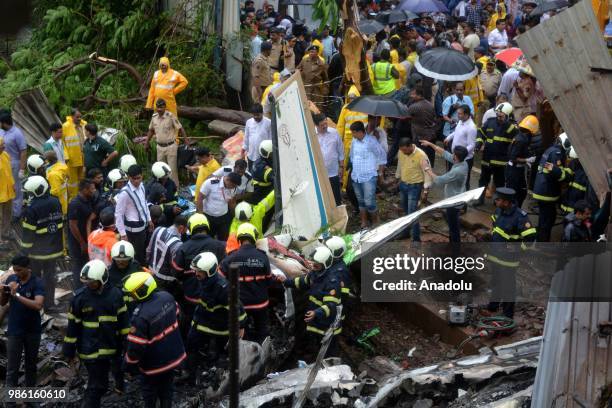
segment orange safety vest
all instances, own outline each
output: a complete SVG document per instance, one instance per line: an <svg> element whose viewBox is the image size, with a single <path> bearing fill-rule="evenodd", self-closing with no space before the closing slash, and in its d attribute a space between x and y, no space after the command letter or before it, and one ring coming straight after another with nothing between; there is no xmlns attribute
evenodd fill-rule
<svg viewBox="0 0 612 408"><path fill-rule="evenodd" d="M97 259L103 261L107 267L112 264L111 251L112 247L118 240L117 232L108 230L98 229L91 232L88 238L88 251L89 259L92 260Z"/></svg>

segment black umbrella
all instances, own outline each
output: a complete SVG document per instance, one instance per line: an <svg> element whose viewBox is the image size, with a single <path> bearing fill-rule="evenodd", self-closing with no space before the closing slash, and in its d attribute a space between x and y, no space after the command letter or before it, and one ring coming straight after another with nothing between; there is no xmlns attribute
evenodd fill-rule
<svg viewBox="0 0 612 408"><path fill-rule="evenodd" d="M546 1L539 4L530 14L532 16L542 15L547 12L570 6L569 5L568 1L564 0L553 0L551 1Z"/></svg>
<svg viewBox="0 0 612 408"><path fill-rule="evenodd" d="M401 22L405 22L405 21L414 19L419 17L417 15L409 11L405 10L394 9L389 11L384 11L380 13L376 16L376 21L377 21L384 25L389 24L393 24Z"/></svg>
<svg viewBox="0 0 612 408"><path fill-rule="evenodd" d="M447 81L463 81L471 78L478 74L478 70L473 61L465 54L456 50L447 48L438 47L423 52L417 59L415 63L415 67L422 75L432 78Z"/></svg>
<svg viewBox="0 0 612 408"><path fill-rule="evenodd" d="M379 32L384 30L384 26L380 23L374 20L362 20L364 21L360 21L358 25L359 31L363 34L367 35L376 34Z"/></svg>
<svg viewBox="0 0 612 408"><path fill-rule="evenodd" d="M347 109L354 111L364 113L375 116L382 116L398 118L405 117L408 115L406 106L400 102L392 99L386 96L379 95L377 96L363 96L357 98L348 104Z"/></svg>

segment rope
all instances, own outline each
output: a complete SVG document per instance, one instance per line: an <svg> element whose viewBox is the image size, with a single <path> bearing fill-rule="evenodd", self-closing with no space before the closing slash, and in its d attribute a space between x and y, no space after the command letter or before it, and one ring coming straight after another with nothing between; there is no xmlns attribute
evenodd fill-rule
<svg viewBox="0 0 612 408"><path fill-rule="evenodd" d="M476 324L476 328L494 332L497 331L508 331L513 329L517 326L514 320L505 316L494 316L492 317L482 317Z"/></svg>

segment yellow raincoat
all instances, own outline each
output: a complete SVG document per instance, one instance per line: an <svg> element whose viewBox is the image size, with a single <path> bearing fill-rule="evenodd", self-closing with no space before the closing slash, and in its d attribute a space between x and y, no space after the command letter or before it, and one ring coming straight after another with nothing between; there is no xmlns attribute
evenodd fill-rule
<svg viewBox="0 0 612 408"><path fill-rule="evenodd" d="M83 147L85 131L84 128L87 122L81 119L77 132L77 126L75 125L71 116L67 116L65 121L62 126L62 139L67 155L66 157L69 175L68 188L68 199L70 200L78 195L78 184L83 176L83 166L84 162L83 155Z"/></svg>
<svg viewBox="0 0 612 408"><path fill-rule="evenodd" d="M273 76L273 80L272 84L266 87L262 95L261 104L265 105L268 96L271 90L276 84L280 83L280 73L276 72L274 72Z"/></svg>
<svg viewBox="0 0 612 408"><path fill-rule="evenodd" d="M485 100L484 91L482 86L480 83L479 75L465 81L464 82L464 94L469 96L473 103L474 109L473 113L475 118L478 111L478 104Z"/></svg>
<svg viewBox="0 0 612 408"><path fill-rule="evenodd" d="M9 201L15 198L14 181L11 168L10 162L10 158L7 152L5 151L0 154L0 203L4 203ZM3 138L0 137L1 141L0 143L3 144Z"/></svg>
<svg viewBox="0 0 612 408"><path fill-rule="evenodd" d="M345 169L349 159L349 152L352 141L352 134L349 127L355 122L360 121L364 123L364 126L368 121L368 115L364 113L349 110L347 107L348 103L353 99L361 95L355 85L352 85L347 96L347 102L342 109L338 120L336 128L340 135L343 141L345 155ZM343 188L346 189L348 174L344 172L343 181Z"/></svg>
<svg viewBox="0 0 612 408"><path fill-rule="evenodd" d="M69 171L68 166L57 161L55 164L47 168L46 175L50 188L50 194L58 198L61 204L62 212L65 216L67 214L68 200L68 193Z"/></svg>
<svg viewBox="0 0 612 408"><path fill-rule="evenodd" d="M160 65L165 63L168 67L167 73L163 73L161 69L156 71L153 76L150 87L147 101L146 108L151 109L155 109L155 104L158 99L164 99L166 102L166 109L178 117L175 95L181 92L187 87L188 83L187 79L177 71L170 68L170 63L168 57L162 57L160 60Z"/></svg>

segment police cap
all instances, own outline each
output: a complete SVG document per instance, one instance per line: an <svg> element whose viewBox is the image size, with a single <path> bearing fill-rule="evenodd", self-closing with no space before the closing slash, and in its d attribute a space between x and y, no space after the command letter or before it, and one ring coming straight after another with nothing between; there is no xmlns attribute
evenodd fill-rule
<svg viewBox="0 0 612 408"><path fill-rule="evenodd" d="M494 197L494 199L501 199L510 201L514 200L516 193L514 189L506 187L499 187L501 188L497 188Z"/></svg>

